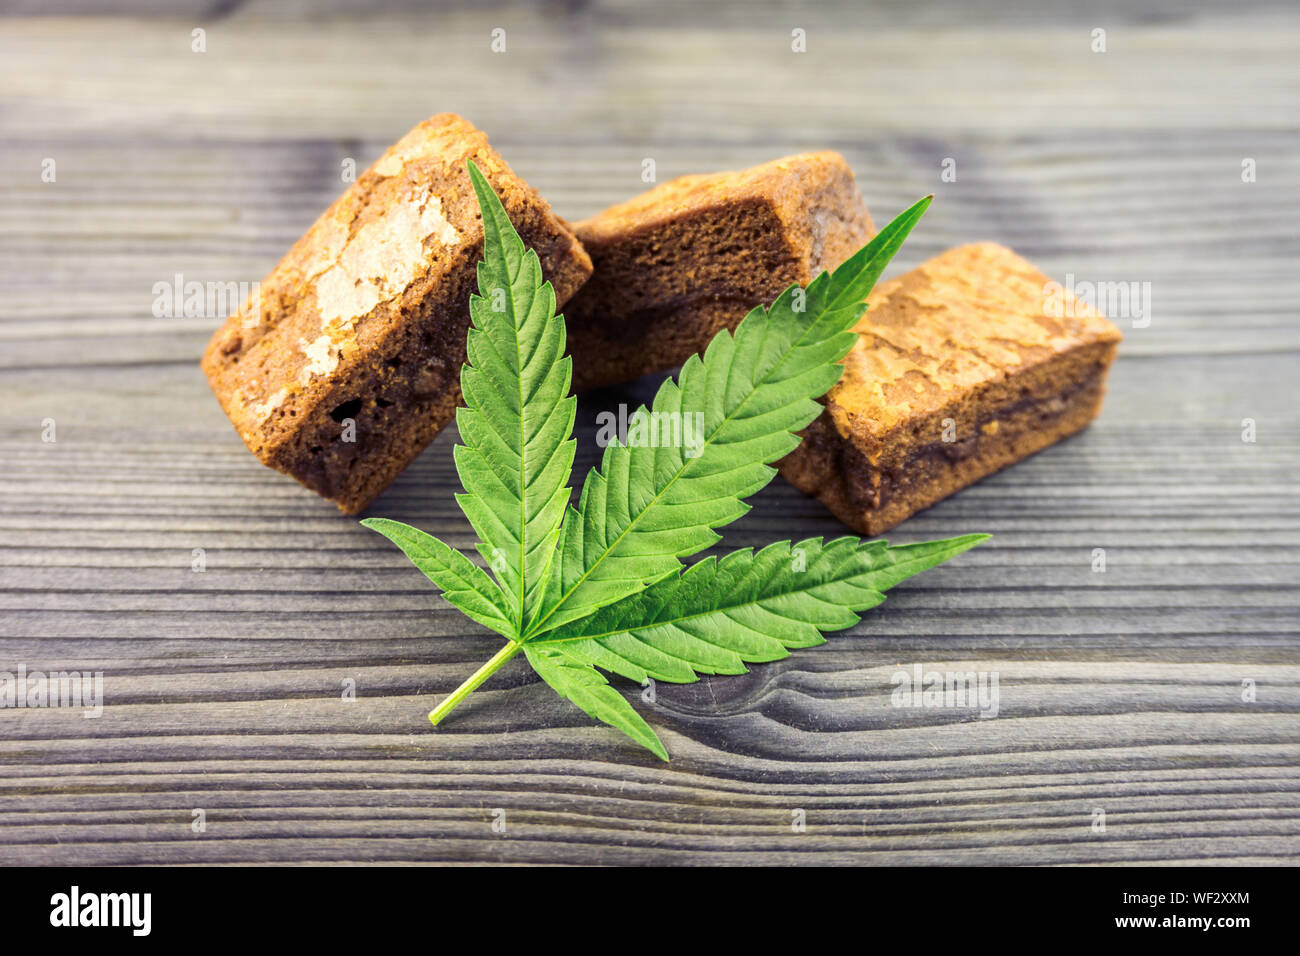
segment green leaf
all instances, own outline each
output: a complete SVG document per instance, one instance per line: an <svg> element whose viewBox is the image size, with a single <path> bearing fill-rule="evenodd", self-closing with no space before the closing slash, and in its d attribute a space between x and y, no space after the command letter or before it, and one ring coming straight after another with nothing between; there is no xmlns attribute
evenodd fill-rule
<svg viewBox="0 0 1300 956"><path fill-rule="evenodd" d="M504 593L482 568L472 563L465 555L426 533L403 523L383 518L366 518L360 524L385 536L398 545L419 570L441 589L446 600L462 611L467 617L508 637L516 633L510 620L510 606Z"/></svg>
<svg viewBox="0 0 1300 956"><path fill-rule="evenodd" d="M823 544L820 538L772 544L755 554L746 549L717 560L706 559L584 619L569 623L524 648L547 647L581 665L595 666L641 683L648 678L678 683L695 681L700 674L736 674L745 672L745 663L767 662L787 657L789 650L823 644L823 633L853 626L862 611L884 602L884 591L904 579L979 544L989 536L979 534L897 547L846 537Z"/></svg>
<svg viewBox="0 0 1300 956"><path fill-rule="evenodd" d="M539 676L557 692L575 704L588 715L620 730L665 761L669 760L666 749L655 733L619 692L609 685L606 678L593 668L557 652L550 646L525 646L524 650L529 662Z"/></svg>
<svg viewBox="0 0 1300 956"><path fill-rule="evenodd" d="M887 547L880 564L874 572L873 585L883 591L914 575L937 565L989 539L991 534L969 534L952 538Z"/></svg>
<svg viewBox="0 0 1300 956"><path fill-rule="evenodd" d="M525 249L489 183L471 161L468 168L484 222L484 250L462 378L465 407L457 412L461 441L453 453L465 493L457 496L497 580L449 546L405 524L375 517L361 523L391 538L466 616L504 635L509 642L429 714L435 725L521 649L542 679L589 715L621 730L666 761L667 753L660 739L598 669L639 680L691 681L706 673L739 673L746 663L775 660L793 649L822 643L822 633L850 626L894 584L984 540L982 534L900 547L848 538L780 544L703 561L682 572L680 560L718 541L717 529L747 511L743 500L771 481L774 462L798 445L797 433L822 410L818 400L838 379L869 289L930 201L922 199L835 272L784 292L770 308L756 308L733 334L722 332L672 380L664 383L640 425L668 424L675 440L611 444L585 483L576 509L568 506L575 410L563 323L535 252Z"/></svg>
<svg viewBox="0 0 1300 956"><path fill-rule="evenodd" d="M677 425L676 435L699 429L699 442L689 445L684 441L651 447L613 442L606 448L600 469L589 472L576 509L568 509L560 535L560 554L541 611L524 635L528 640L630 594L680 568L681 560L719 541L716 530L749 510L742 500L764 487L776 473L770 464L789 453L800 441L796 434L821 412L820 399L843 373L839 363L857 341L853 327L867 305L861 299L927 206L927 198L901 214L862 250L832 274L822 273L804 290L792 285L769 308L754 308L733 333L723 330L711 341L703 356L691 356L676 381L666 380L652 402L653 419Z"/></svg>
<svg viewBox="0 0 1300 956"><path fill-rule="evenodd" d="M456 413L461 443L454 448L455 463L465 491L456 498L481 540L478 547L510 600L510 619L522 632L539 600L541 587L547 580L570 491L568 487L575 449L572 433L577 401L570 394L571 360L565 353L565 329L562 317L556 316L554 289L544 280L536 252L525 248L492 187L472 161L467 164L481 211L484 230L484 258L478 268L479 294L469 298L473 323L468 335L468 361L460 375L465 406Z"/></svg>

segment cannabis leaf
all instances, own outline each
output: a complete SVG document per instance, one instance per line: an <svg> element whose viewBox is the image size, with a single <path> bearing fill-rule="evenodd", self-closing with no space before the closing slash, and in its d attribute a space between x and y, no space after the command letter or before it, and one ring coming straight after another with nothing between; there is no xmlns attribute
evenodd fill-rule
<svg viewBox="0 0 1300 956"><path fill-rule="evenodd" d="M561 695L575 704L587 714L620 730L664 760L668 760L667 750L654 732L623 696L608 684L607 680L595 668L576 661L561 653L551 646L525 643L523 647L528 661L541 678Z"/></svg>
<svg viewBox="0 0 1300 956"><path fill-rule="evenodd" d="M483 216L485 257L478 267L479 295L470 296L472 324L468 334L468 360L461 377L465 406L457 411L457 424L462 443L454 447L455 461L465 492L456 498L481 540L479 550L492 566L511 604L511 619L519 631L525 627L529 597L546 579L569 494L568 485L577 442L571 438L577 402L570 394L571 360L565 353L565 325L555 314L555 297L551 284L544 281L536 252L526 249L485 177L471 161L469 171Z"/></svg>
<svg viewBox="0 0 1300 956"><path fill-rule="evenodd" d="M702 418L704 439L700 446L645 447L612 443L606 448L600 470L589 473L576 508L567 513L561 533L560 567L536 622L525 637L534 637L632 593L682 566L679 559L695 554L720 540L715 529L738 518L750 509L743 499L762 489L777 473L769 464L788 454L800 441L794 433L815 419L823 407L816 401L837 381L843 369L838 363L857 341L853 328L867 306L862 298L929 204L928 197L904 212L833 275L823 272L805 289L791 285L769 308L757 306L732 333L719 331L701 356L691 356L677 379L664 381L653 402L649 420L673 422L693 413Z"/></svg>
<svg viewBox="0 0 1300 956"><path fill-rule="evenodd" d="M371 518L361 523L391 538L466 616L507 637L507 644L429 714L434 724L521 650L541 679L589 715L616 727L663 759L669 759L661 740L601 671L635 680L694 681L701 674L732 674L823 641L822 633L850 627L896 583L978 544L985 534L897 547L850 538L787 542L702 560L684 569L681 561L719 541L717 529L746 513L745 499L765 486L776 473L771 464L790 452L822 407L817 400L837 381L871 287L929 204L927 197L903 213L836 271L784 291L770 307L755 308L733 332L722 331L630 419L637 427L668 428L674 442L612 442L584 482L576 507L569 506L576 400L569 394L572 361L565 354L565 327L534 251L526 250L489 182L471 160L468 171L482 213L484 249L471 315L455 461L465 491L456 498L479 538L478 549L491 574L442 542L401 522Z"/></svg>
<svg viewBox="0 0 1300 956"><path fill-rule="evenodd" d="M822 632L840 630L857 623L860 612L884 602L883 591L911 575L935 565L986 540L988 535L968 535L957 538L895 547L845 536L823 545L821 538L771 544L755 554L747 548L718 559L705 558L679 575L671 575L636 594L529 643L527 647L550 647L561 655L643 683L648 678L677 683L692 682L701 674L744 674L744 663L770 662L787 656L789 650L824 644Z"/></svg>
<svg viewBox="0 0 1300 956"><path fill-rule="evenodd" d="M442 591L446 599L470 618L512 639L517 632L511 620L511 608L505 595L482 568L472 563L465 555L431 535L400 522L382 518L367 518L361 524L386 536L400 547L418 568L428 576Z"/></svg>

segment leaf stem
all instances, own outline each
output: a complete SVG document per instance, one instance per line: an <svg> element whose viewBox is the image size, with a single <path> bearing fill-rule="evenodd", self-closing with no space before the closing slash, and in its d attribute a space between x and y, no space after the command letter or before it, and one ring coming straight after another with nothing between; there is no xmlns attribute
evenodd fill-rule
<svg viewBox="0 0 1300 956"><path fill-rule="evenodd" d="M461 702L483 683L489 677L523 649L523 644L515 641L510 641L428 714L431 723L435 726Z"/></svg>

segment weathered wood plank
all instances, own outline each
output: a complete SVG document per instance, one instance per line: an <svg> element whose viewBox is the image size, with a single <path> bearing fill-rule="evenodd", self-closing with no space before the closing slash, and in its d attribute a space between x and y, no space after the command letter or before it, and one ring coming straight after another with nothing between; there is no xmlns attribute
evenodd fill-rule
<svg viewBox="0 0 1300 956"><path fill-rule="evenodd" d="M1195 19L1147 23L1117 5L1104 25L1074 16L1051 22L1027 9L998 23L954 3L942 6L940 28L916 13L900 23L897 8L845 3L793 12L774 4L699 20L696 4L668 10L624 4L614 18L557 5L519 5L486 11L474 7L392 15L368 8L365 17L321 18L271 26L251 7L219 20L183 16L162 20L14 20L2 24L5 105L25 127L44 130L171 129L191 133L362 135L388 140L409 126L409 116L452 106L488 128L528 130L555 136L599 129L609 139L632 140L661 129L694 141L746 141L775 128L812 139L844 126L846 115L867 130L929 129L1236 128L1246 107L1256 129L1291 129L1297 79L1284 69L1296 45L1296 24L1287 11L1267 6L1201 9ZM1091 52L1091 30L1108 27L1107 53ZM791 30L806 29L809 53L791 52ZM507 29L507 52L490 51L491 29ZM191 52L191 30L207 29L207 53ZM58 82L45 80L57 59ZM490 85L477 77L491 69Z"/></svg>

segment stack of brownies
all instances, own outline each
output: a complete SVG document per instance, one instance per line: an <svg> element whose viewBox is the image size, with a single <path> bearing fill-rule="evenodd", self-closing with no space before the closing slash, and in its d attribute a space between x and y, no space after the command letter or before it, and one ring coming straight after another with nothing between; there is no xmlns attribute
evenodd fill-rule
<svg viewBox="0 0 1300 956"><path fill-rule="evenodd" d="M459 116L444 113L422 123L395 144L323 214L260 285L259 292L216 332L203 357L204 372L244 442L260 459L355 515L365 509L454 417L483 230L465 162L472 159L493 185L524 243L535 250L565 314L576 389L590 389L672 369L788 286L835 268L874 236L875 228L844 158L831 151L788 157L743 171L681 177L572 225L566 222L493 151L484 134ZM874 290L841 378L798 448L778 466L785 477L863 535L877 535L952 493L1083 428L1097 415L1120 333L1091 307L1072 298L1026 261L1002 246L984 242L950 250Z"/></svg>

